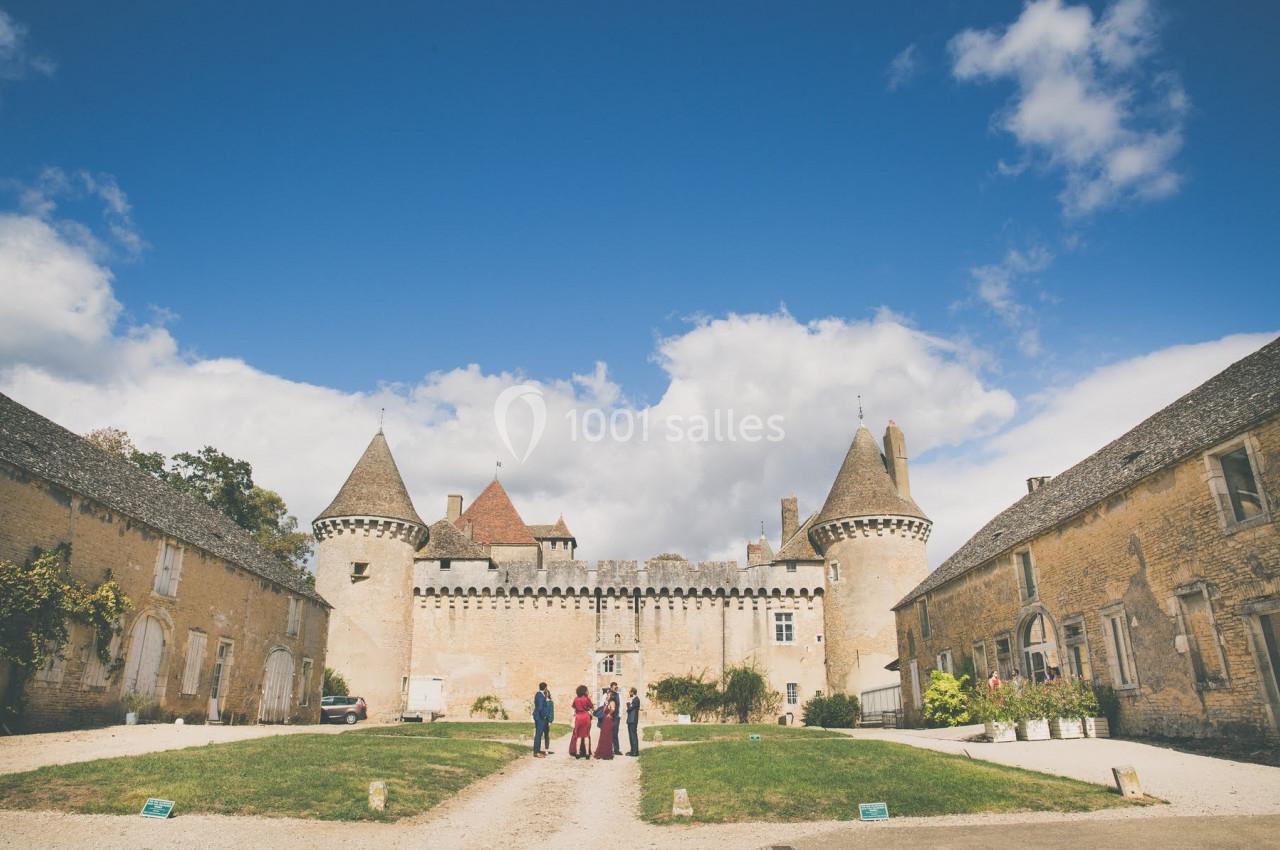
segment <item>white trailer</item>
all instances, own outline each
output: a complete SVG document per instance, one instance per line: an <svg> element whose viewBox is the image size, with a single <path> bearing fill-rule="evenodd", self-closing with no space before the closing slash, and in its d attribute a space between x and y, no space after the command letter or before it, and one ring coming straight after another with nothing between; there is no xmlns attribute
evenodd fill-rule
<svg viewBox="0 0 1280 850"><path fill-rule="evenodd" d="M405 709L401 718L428 721L444 715L446 706L444 685L445 681L443 677L433 676L412 676L409 682Z"/></svg>

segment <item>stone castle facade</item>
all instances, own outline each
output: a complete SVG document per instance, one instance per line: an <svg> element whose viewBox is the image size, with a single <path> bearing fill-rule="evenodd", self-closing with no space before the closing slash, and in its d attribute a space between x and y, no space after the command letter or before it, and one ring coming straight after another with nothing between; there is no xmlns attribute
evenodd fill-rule
<svg viewBox="0 0 1280 850"><path fill-rule="evenodd" d="M798 717L801 704L818 692L853 693L898 683L887 667L898 657L892 605L925 577L930 521L911 498L904 434L891 422L881 445L860 425L823 507L801 522L796 498L782 499L782 534L777 552L764 537L748 546L746 562L689 562L673 555L643 561L576 561L577 541L563 518L549 525L527 525L496 479L464 510L461 496L447 496L444 517L428 524L414 508L383 433L376 434L330 506L315 520L317 589L332 606L327 660L368 703L374 717L429 713L464 718L476 697L496 694L513 716L520 716L540 680L565 699L579 683L597 691L611 680L640 691L663 676L704 673L713 679L734 663L755 662L783 698L782 710Z"/></svg>

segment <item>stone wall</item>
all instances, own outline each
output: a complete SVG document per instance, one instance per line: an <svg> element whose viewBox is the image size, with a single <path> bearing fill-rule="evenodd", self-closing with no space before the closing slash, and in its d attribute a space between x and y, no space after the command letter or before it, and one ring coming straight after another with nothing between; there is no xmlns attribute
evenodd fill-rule
<svg viewBox="0 0 1280 850"><path fill-rule="evenodd" d="M1012 664L1024 669L1020 630L1034 613L1045 614L1065 671L1071 666L1064 623L1081 624L1091 679L1119 687L1115 655L1102 616L1120 610L1128 627L1137 686L1119 688L1122 731L1135 734L1275 736L1279 696L1272 690L1270 665L1256 616L1280 606L1280 534L1275 519L1280 500L1280 420L1272 419L1244 435L1258 466L1270 514L1246 527L1228 528L1211 486L1215 468L1211 452L1187 458L1134 484L1126 490L928 594L930 636L922 637L918 604L896 612L904 699L909 718L915 721L909 661L916 659L924 686L940 652L951 650L958 665L979 640L994 664L996 638L1007 635L1013 647ZM1024 547L1031 553L1039 591L1033 599L1024 600L1014 553ZM1196 657L1203 659L1198 677Z"/></svg>
<svg viewBox="0 0 1280 850"><path fill-rule="evenodd" d="M9 465L0 462L0 557L23 564L35 551L69 543L71 576L91 586L101 582L109 568L134 606L126 618L120 654L127 658L134 623L149 614L163 624L165 641L157 689L159 710L164 714L202 720L207 715L214 656L220 639L233 641L232 662L223 688L223 717L251 723L257 719L267 653L280 646L291 653L295 666L292 722L317 721L327 636L328 608L188 545L183 547L180 579L174 599L153 592L156 563L165 542L175 543L148 526ZM30 731L122 722L122 673L118 670L100 685L88 683L92 635L86 627L74 627L60 664L30 678L26 687L27 706L20 727ZM206 641L195 694L180 694L191 631L205 633ZM286 635L290 597L302 599L301 627L297 636ZM313 671L302 706L301 670L303 658L311 659Z"/></svg>

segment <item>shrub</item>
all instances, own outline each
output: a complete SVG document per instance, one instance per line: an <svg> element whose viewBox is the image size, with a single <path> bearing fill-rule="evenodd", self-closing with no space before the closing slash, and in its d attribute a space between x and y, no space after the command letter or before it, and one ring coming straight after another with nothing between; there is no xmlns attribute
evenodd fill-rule
<svg viewBox="0 0 1280 850"><path fill-rule="evenodd" d="M1003 684L998 689L979 688L970 695L968 704L971 717L981 723L998 722L1011 722L1016 720L1016 692L1011 685Z"/></svg>
<svg viewBox="0 0 1280 850"><path fill-rule="evenodd" d="M969 678L965 675L958 679L951 674L936 669L931 673L930 682L923 696L923 715L930 725L951 727L961 725L969 722L968 704L962 689Z"/></svg>
<svg viewBox="0 0 1280 850"><path fill-rule="evenodd" d="M1097 710L1107 718L1109 727L1114 736L1119 728L1119 699L1112 686L1102 685L1093 689Z"/></svg>
<svg viewBox="0 0 1280 850"><path fill-rule="evenodd" d="M325 666L323 677L323 695L328 696L345 696L349 695L349 687L344 677L333 669Z"/></svg>
<svg viewBox="0 0 1280 850"><path fill-rule="evenodd" d="M681 676L669 676L652 683L648 686L647 693L650 700L670 713L690 715L695 721L718 713L723 703L722 696L715 682L706 681L705 674L691 675Z"/></svg>
<svg viewBox="0 0 1280 850"><path fill-rule="evenodd" d="M508 720L509 716L498 696L491 694L487 694L476 698L470 708L470 716L482 714L491 720Z"/></svg>
<svg viewBox="0 0 1280 850"><path fill-rule="evenodd" d="M1058 716L1053 693L1048 685L1032 682L1027 682L1018 689L1012 701L1015 713L1014 719L1020 721L1048 718L1052 716Z"/></svg>
<svg viewBox="0 0 1280 850"><path fill-rule="evenodd" d="M860 709L859 700L853 696L841 693L836 693L829 695L818 695L806 702L802 708L802 725L828 728L854 728L859 717Z"/></svg>
<svg viewBox="0 0 1280 850"><path fill-rule="evenodd" d="M781 699L780 694L770 689L764 676L753 663L727 668L723 680L722 691L719 695L721 713L727 719L734 719L743 724L759 719L777 712Z"/></svg>

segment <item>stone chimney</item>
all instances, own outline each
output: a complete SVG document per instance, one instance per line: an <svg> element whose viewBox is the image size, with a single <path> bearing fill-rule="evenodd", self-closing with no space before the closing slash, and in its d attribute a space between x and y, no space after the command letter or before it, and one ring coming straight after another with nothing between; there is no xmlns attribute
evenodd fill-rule
<svg viewBox="0 0 1280 850"><path fill-rule="evenodd" d="M796 496L791 496L781 499L781 545L785 545L798 530L798 500Z"/></svg>
<svg viewBox="0 0 1280 850"><path fill-rule="evenodd" d="M901 430L894 421L890 420L886 429L883 441L886 466L890 476L894 483L899 495L905 499L911 499L908 470L908 459L905 447L905 438Z"/></svg>
<svg viewBox="0 0 1280 850"><path fill-rule="evenodd" d="M1028 493L1032 493L1042 488L1051 481L1052 476L1039 476L1026 479L1027 489Z"/></svg>
<svg viewBox="0 0 1280 850"><path fill-rule="evenodd" d="M463 497L460 495L452 494L447 496L447 508L446 517L451 523L460 517L462 510Z"/></svg>
<svg viewBox="0 0 1280 850"><path fill-rule="evenodd" d="M474 540L474 532L472 520L469 520L464 524L463 533L467 540Z"/></svg>

